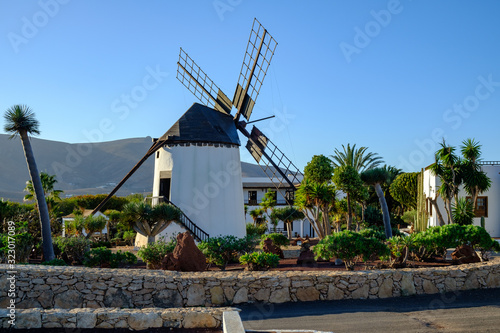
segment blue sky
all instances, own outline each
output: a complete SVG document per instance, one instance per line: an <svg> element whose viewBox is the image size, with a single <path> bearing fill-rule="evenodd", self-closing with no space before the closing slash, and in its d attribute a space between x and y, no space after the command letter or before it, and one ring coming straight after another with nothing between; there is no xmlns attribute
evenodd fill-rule
<svg viewBox="0 0 500 333"><path fill-rule="evenodd" d="M234 0L146 1L48 0L32 1L0 0L0 111L16 104L28 104L35 112L41 124L40 138L74 143L112 140L143 136L160 137L197 99L175 78L179 46L183 48L229 97L233 96L253 19L257 17L279 43L252 116L253 120L276 114L277 118L257 124L301 169L316 154L330 155L343 144L351 143L366 147L382 156L387 164L398 166L405 171L414 171L433 162L433 154L442 138L457 146L466 138L473 137L483 145L483 159L499 161L498 132L500 101L500 31L498 23L500 1L286 1ZM253 162L249 155L242 147L242 160Z"/></svg>

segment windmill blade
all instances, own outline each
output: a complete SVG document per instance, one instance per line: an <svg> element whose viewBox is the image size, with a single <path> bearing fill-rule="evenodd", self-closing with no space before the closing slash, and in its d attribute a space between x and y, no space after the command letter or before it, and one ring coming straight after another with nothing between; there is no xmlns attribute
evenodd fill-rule
<svg viewBox="0 0 500 333"><path fill-rule="evenodd" d="M277 43L274 39L260 23L256 18L253 24L239 77L237 86L233 100L233 105L237 108L238 112L235 117L238 120L241 113L248 121L252 111L275 50Z"/></svg>
<svg viewBox="0 0 500 333"><path fill-rule="evenodd" d="M187 54L182 48L180 50L177 73L177 79L190 91L205 105L211 107L216 110L223 113L230 114L231 112L232 104L230 100L221 90L206 74Z"/></svg>
<svg viewBox="0 0 500 333"><path fill-rule="evenodd" d="M302 175L298 169L281 151L278 147L257 128L254 126L248 138L248 141L246 147L265 173L270 179L277 189L282 193L283 197L289 201L291 195L290 192L295 192L295 186L301 182L298 177Z"/></svg>

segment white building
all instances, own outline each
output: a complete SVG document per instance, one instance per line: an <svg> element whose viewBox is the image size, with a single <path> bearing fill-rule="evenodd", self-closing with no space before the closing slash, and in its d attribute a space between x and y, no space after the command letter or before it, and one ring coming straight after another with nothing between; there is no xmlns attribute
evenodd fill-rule
<svg viewBox="0 0 500 333"><path fill-rule="evenodd" d="M491 180L492 184L489 190L479 195L477 204L477 208L475 212L474 225L480 225L481 217L484 216L485 220L485 227L492 237L500 237L500 207L495 204L500 201L500 162L483 162L482 169ZM424 193L427 198L435 199L437 188L441 185L439 177L433 175L427 167L424 171ZM426 208L429 215L428 222L428 226L435 226L439 225L436 212L428 200L426 202ZM446 211L444 206L444 202L440 196L437 201L437 204L446 224L447 218ZM467 197L468 195L463 188L460 188L459 197Z"/></svg>

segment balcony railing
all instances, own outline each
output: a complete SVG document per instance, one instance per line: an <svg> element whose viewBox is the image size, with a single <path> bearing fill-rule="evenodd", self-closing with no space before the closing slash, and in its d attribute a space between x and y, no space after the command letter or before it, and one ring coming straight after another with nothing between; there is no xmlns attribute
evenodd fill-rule
<svg viewBox="0 0 500 333"><path fill-rule="evenodd" d="M259 205L261 201L255 200L247 200L243 203L248 206L257 206ZM289 203L284 199L280 200L277 200L276 205L279 206L293 205L294 203L294 201L292 201Z"/></svg>

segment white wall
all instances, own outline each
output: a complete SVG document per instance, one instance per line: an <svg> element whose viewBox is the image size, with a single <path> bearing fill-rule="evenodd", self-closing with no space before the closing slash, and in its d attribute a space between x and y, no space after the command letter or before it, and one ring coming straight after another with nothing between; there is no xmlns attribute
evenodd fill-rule
<svg viewBox="0 0 500 333"><path fill-rule="evenodd" d="M159 196L160 171L171 171L171 183L170 200L176 205L180 207L191 220L212 237L220 235L233 235L239 237L244 237L246 233L244 211L244 201L242 187L241 168L239 147L192 146L183 146L165 147L159 150L159 157L155 157L155 171L153 189L153 196ZM162 234L171 232L168 227Z"/></svg>
<svg viewBox="0 0 500 333"><path fill-rule="evenodd" d="M480 194L480 196L488 196L488 217L485 218L485 227L492 237L500 237L500 208L497 204L500 199L500 165L485 165L481 167L492 181L492 185L489 191ZM429 170L424 170L424 193L429 197L434 198L436 189L440 186L440 181L438 177L433 176ZM438 202L439 208L445 222L447 222L447 217L443 199L439 197ZM435 210L433 209L433 215L429 219L429 226L437 226L438 224ZM459 193L459 197L464 197L468 195L463 188L460 188ZM480 218L474 218L474 225L480 225Z"/></svg>

